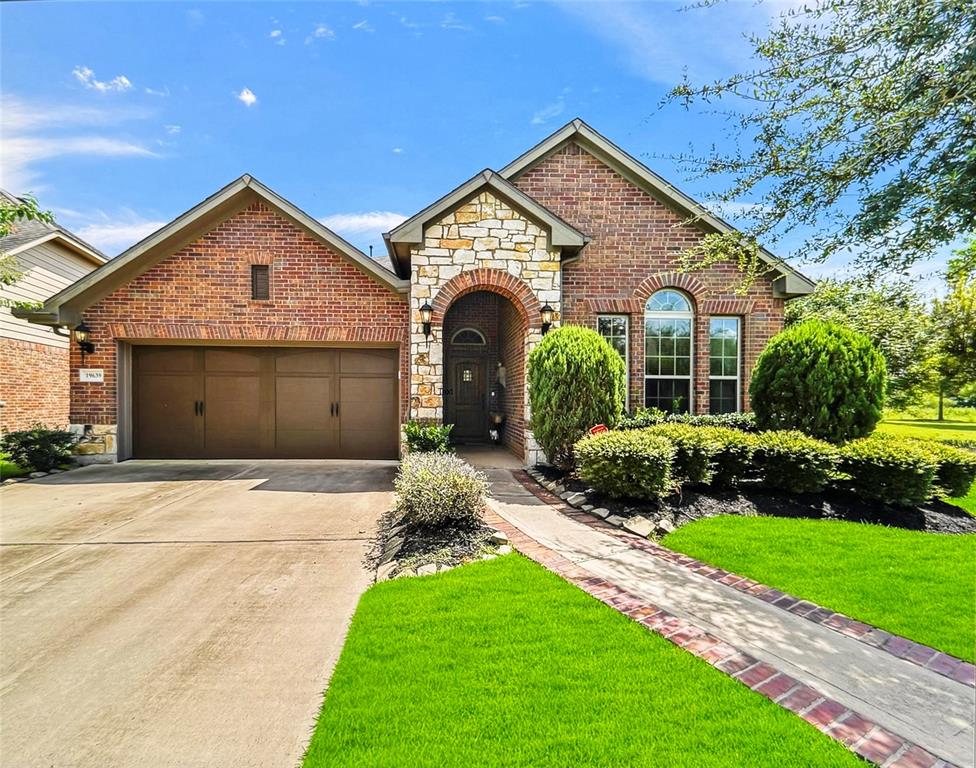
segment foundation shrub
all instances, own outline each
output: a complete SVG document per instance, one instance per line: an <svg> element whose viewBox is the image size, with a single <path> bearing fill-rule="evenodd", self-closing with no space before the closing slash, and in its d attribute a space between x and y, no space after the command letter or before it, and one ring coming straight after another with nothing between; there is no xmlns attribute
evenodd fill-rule
<svg viewBox="0 0 976 768"><path fill-rule="evenodd" d="M45 472L55 468L64 463L70 458L71 450L77 439L73 433L64 430L48 428L41 424L36 424L25 430L6 433L0 441L0 449L9 455L11 461L22 468Z"/></svg>
<svg viewBox="0 0 976 768"><path fill-rule="evenodd" d="M439 525L449 521L474 522L479 519L485 504L488 487L486 476L453 454L419 452L408 454L403 460L394 482L394 487L397 511L409 522L425 525Z"/></svg>
<svg viewBox="0 0 976 768"><path fill-rule="evenodd" d="M767 486L793 493L815 492L823 489L836 474L839 455L836 447L826 442L808 436L796 430L762 432L755 436L753 451L753 460L762 482Z"/></svg>
<svg viewBox="0 0 976 768"><path fill-rule="evenodd" d="M671 473L676 451L675 446L665 437L653 434L647 430L631 430L627 431L611 431L584 437L575 444L575 452L579 476L603 494L616 498L656 498L672 490L673 483Z"/></svg>
<svg viewBox="0 0 976 768"><path fill-rule="evenodd" d="M424 424L414 421L410 421L403 427L407 446L410 452L422 452L445 453L450 451L449 435L453 428L452 424L443 425L433 424Z"/></svg>
<svg viewBox="0 0 976 768"><path fill-rule="evenodd" d="M850 441L840 448L840 469L844 476L839 482L863 498L904 505L922 503L932 495L934 482L939 465L938 455L920 441L877 433L868 437Z"/></svg>
<svg viewBox="0 0 976 768"><path fill-rule="evenodd" d="M685 424L666 423L650 427L642 431L665 438L673 444L676 450L672 468L673 475L678 482L693 484L707 484L711 482L713 474L713 459L722 447L712 428L706 427L697 427Z"/></svg>

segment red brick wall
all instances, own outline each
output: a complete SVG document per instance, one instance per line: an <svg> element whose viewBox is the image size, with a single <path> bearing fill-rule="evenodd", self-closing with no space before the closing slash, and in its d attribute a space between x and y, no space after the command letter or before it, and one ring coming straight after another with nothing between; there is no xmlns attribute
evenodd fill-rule
<svg viewBox="0 0 976 768"><path fill-rule="evenodd" d="M4 401L0 413L0 431L5 432L20 430L38 422L50 427L65 427L69 422L69 388L68 349L64 348L12 339L2 338L0 342L0 401Z"/></svg>
<svg viewBox="0 0 976 768"><path fill-rule="evenodd" d="M263 203L256 202L85 310L84 317L97 351L86 356L85 367L105 369L105 384L80 384L73 372L71 388L71 419L72 423L116 424L116 339L174 339L197 340L215 344L240 340L259 340L271 346L295 342L338 343L373 343L400 346L401 388L401 412L406 414L408 373L407 357L408 305L406 296L393 292ZM254 302L250 297L250 264L271 264L271 300ZM72 372L80 366L80 355L72 345Z"/></svg>
<svg viewBox="0 0 976 768"><path fill-rule="evenodd" d="M595 327L597 313L630 314L630 383L631 407L643 404L643 368L644 360L643 304L655 287L681 282L695 304L695 410L708 412L708 321L711 314L742 316L742 406L747 409L749 373L767 340L783 327L784 300L773 297L770 282L762 280L743 296L734 294L738 274L733 264L719 265L687 276L673 275L677 255L700 239L701 231L682 222L687 218L643 191L577 145L572 143L518 177L514 184L592 238L579 259L562 266L562 321ZM656 281L647 281L654 275L666 276Z"/></svg>
<svg viewBox="0 0 976 768"><path fill-rule="evenodd" d="M500 357L506 367L507 383L503 405L506 421L503 437L503 441L518 457L525 457L525 395L526 391L525 370L525 321L514 305L509 300L501 300L499 331Z"/></svg>

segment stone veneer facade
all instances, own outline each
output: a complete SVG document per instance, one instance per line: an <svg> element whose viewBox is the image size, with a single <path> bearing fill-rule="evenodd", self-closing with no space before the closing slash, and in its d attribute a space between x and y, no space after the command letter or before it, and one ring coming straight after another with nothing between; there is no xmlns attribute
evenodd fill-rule
<svg viewBox="0 0 976 768"><path fill-rule="evenodd" d="M538 309L548 303L558 315L561 304L561 277L559 249L550 248L548 232L490 192L483 191L474 198L425 228L423 245L411 249L410 418L438 423L443 420L444 356L443 320L447 310L456 298L476 290L487 290L501 294L515 306L523 325L524 358L541 338ZM427 301L434 307L431 336L425 337L420 319L420 309ZM521 442L532 455L524 457L534 463L537 447L526 429ZM520 395L525 421L530 417L526 389L523 385Z"/></svg>

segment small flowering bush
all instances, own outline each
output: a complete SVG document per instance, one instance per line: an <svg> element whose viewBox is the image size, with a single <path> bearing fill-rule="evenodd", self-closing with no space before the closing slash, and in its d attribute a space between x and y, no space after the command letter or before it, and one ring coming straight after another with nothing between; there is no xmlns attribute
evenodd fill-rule
<svg viewBox="0 0 976 768"><path fill-rule="evenodd" d="M404 458L394 484L397 511L409 522L427 525L439 525L449 521L474 522L480 517L488 490L487 477L456 456L442 453L419 452L409 454Z"/></svg>

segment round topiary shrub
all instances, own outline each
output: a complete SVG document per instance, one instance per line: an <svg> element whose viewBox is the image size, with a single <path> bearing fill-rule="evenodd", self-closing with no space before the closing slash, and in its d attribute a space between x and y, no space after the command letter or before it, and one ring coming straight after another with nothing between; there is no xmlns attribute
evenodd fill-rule
<svg viewBox="0 0 976 768"><path fill-rule="evenodd" d="M551 462L564 467L571 465L573 445L592 426L601 423L613 428L622 417L625 389L624 364L619 354L595 331L578 326L564 326L549 332L531 352L528 359L528 380L533 434Z"/></svg>
<svg viewBox="0 0 976 768"><path fill-rule="evenodd" d="M811 319L785 330L772 339L760 356L753 372L750 393L758 427L765 430L799 430L810 436L836 443L868 435L882 416L883 396L886 374L885 360L868 337L835 323Z"/></svg>

